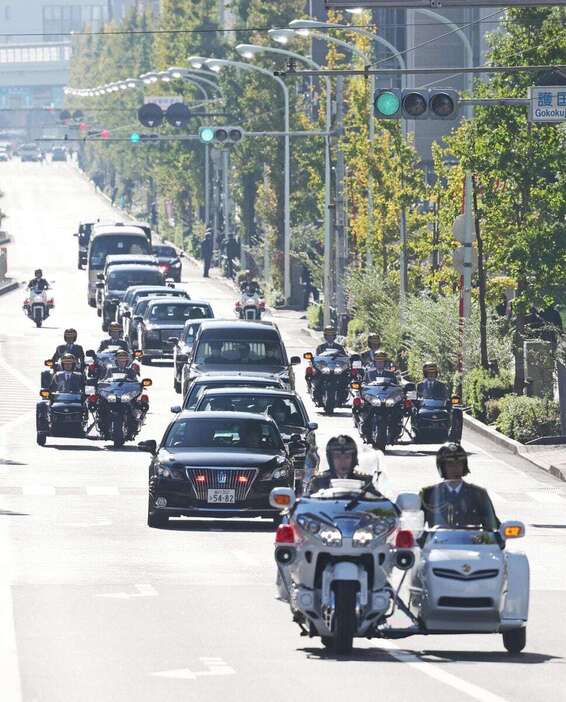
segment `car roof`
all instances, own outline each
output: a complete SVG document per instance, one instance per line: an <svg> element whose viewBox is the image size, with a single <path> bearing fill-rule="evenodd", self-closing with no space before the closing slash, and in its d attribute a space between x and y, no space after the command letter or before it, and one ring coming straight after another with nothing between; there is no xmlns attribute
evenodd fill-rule
<svg viewBox="0 0 566 702"><path fill-rule="evenodd" d="M111 262L118 262L123 261L129 259L133 259L145 261L157 261L157 257L152 254L111 254L107 256L106 260L107 266Z"/></svg>
<svg viewBox="0 0 566 702"><path fill-rule="evenodd" d="M208 320L201 325L199 332L199 342L202 340L224 340L229 339L233 341L275 341L282 343L281 337L277 326L270 322L232 321L234 320Z"/></svg>
<svg viewBox="0 0 566 702"><path fill-rule="evenodd" d="M203 305L209 305L209 303L191 299L179 299L179 296L173 296L175 295L169 297L165 296L161 296L153 298L149 298L156 304L168 304L175 303ZM194 321L199 321L197 320L191 320Z"/></svg>
<svg viewBox="0 0 566 702"><path fill-rule="evenodd" d="M242 412L218 411L205 411L196 413L188 410L183 410L174 421L174 423L181 419L189 419L197 421L207 419L224 419L229 421L238 420L250 420L250 419L269 423L277 426L271 417L261 414Z"/></svg>
<svg viewBox="0 0 566 702"><path fill-rule="evenodd" d="M243 394L273 396L281 397L282 398L297 397L297 394L293 391L275 388L261 388L230 386L226 386L219 388L209 388L202 391L202 396L221 396L234 393Z"/></svg>
<svg viewBox="0 0 566 702"><path fill-rule="evenodd" d="M145 232L137 226L130 226L118 224L110 224L106 225L96 225L93 234L96 237L104 235L126 235L130 236L137 235L147 240Z"/></svg>
<svg viewBox="0 0 566 702"><path fill-rule="evenodd" d="M248 382L264 382L278 384L276 377L271 374L261 375L257 374L246 374L245 372L223 373L214 373L204 373L196 377L191 385L194 384L214 381L215 382L223 382L241 380ZM206 320L200 320L203 322Z"/></svg>
<svg viewBox="0 0 566 702"><path fill-rule="evenodd" d="M143 263L131 263L129 264L122 264L117 268L116 272L133 271L150 271L154 273L159 272L159 268L153 264Z"/></svg>
<svg viewBox="0 0 566 702"><path fill-rule="evenodd" d="M277 328L273 322L269 321L261 321L257 322L238 320L226 320L220 319L207 322L206 329L241 329L263 331L270 329L277 331Z"/></svg>

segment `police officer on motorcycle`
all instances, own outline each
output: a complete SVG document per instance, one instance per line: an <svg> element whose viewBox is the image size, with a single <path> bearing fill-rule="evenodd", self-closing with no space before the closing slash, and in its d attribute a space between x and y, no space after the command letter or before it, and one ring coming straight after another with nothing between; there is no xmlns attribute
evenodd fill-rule
<svg viewBox="0 0 566 702"><path fill-rule="evenodd" d="M105 376L106 379L116 373L125 375L126 380L138 381L139 368L136 364L132 364L130 360L130 354L126 351L120 348L115 355L115 365L107 368Z"/></svg>
<svg viewBox="0 0 566 702"><path fill-rule="evenodd" d="M387 353L383 350L380 349L375 351L372 365L366 368L363 383L368 383L373 382L379 378L386 378L394 382L397 382L397 377L391 366Z"/></svg>
<svg viewBox="0 0 566 702"><path fill-rule="evenodd" d="M421 398L444 400L448 399L448 386L438 379L439 371L436 362L429 361L424 364L422 368L423 374L423 380L417 384L417 395Z"/></svg>
<svg viewBox="0 0 566 702"><path fill-rule="evenodd" d="M84 351L81 345L76 344L77 336L77 331L73 328L69 328L64 331L64 344L58 345L52 358L53 364L58 363L65 353L73 355L77 362L78 369L84 369Z"/></svg>
<svg viewBox="0 0 566 702"><path fill-rule="evenodd" d="M429 527L439 526L449 528L476 526L489 530L497 530L500 525L490 498L486 490L480 487L464 481L463 477L469 474L467 454L459 443L446 443L437 451L436 462L438 472L442 478L441 482L423 489L421 493L425 522Z"/></svg>
<svg viewBox="0 0 566 702"><path fill-rule="evenodd" d="M364 482L371 480L371 476L357 472L355 469L358 464L358 451L356 443L350 436L344 435L339 435L330 439L327 444L326 449L326 454L328 466L328 470L324 471L313 478L309 487L309 495L321 490L330 487L331 480L336 479L351 479L360 480Z"/></svg>
<svg viewBox="0 0 566 702"><path fill-rule="evenodd" d="M110 323L108 328L109 338L102 340L98 349L98 354L113 346L118 346L125 351L129 353L130 350L128 342L122 338L123 329L119 322L114 321Z"/></svg>
<svg viewBox="0 0 566 702"><path fill-rule="evenodd" d="M316 355L319 355L323 353L328 350L335 350L339 351L342 355L347 355L344 347L336 342L337 333L335 328L331 326L326 326L323 331L325 341L317 347L316 351Z"/></svg>
<svg viewBox="0 0 566 702"><path fill-rule="evenodd" d="M370 333L368 336L368 349L361 354L361 358L362 366L367 367L373 364L375 359L375 353L379 351L381 344L381 340L379 334L375 333Z"/></svg>
<svg viewBox="0 0 566 702"><path fill-rule="evenodd" d="M84 387L84 380L82 374L76 371L76 359L74 355L70 353L64 353L61 358L61 364L62 370L54 374L50 387L50 392L76 394L82 394Z"/></svg>
<svg viewBox="0 0 566 702"><path fill-rule="evenodd" d="M40 293L50 288L47 280L43 276L42 269L36 269L34 274L34 278L29 281L28 285L28 289L33 289Z"/></svg>

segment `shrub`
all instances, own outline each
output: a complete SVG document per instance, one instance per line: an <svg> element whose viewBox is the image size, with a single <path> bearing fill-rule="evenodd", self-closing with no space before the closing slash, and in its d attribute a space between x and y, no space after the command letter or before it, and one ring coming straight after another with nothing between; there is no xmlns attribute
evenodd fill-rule
<svg viewBox="0 0 566 702"><path fill-rule="evenodd" d="M509 395L499 401L500 413L496 422L497 429L505 435L522 443L526 443L540 437L560 434L559 406L556 402L546 399L523 396Z"/></svg>
<svg viewBox="0 0 566 702"><path fill-rule="evenodd" d="M367 349L367 325L359 319L353 319L348 323L347 346L355 352L361 352Z"/></svg>
<svg viewBox="0 0 566 702"><path fill-rule="evenodd" d="M319 303L315 303L308 306L306 315L309 328L319 331L321 331L323 327L323 305Z"/></svg>
<svg viewBox="0 0 566 702"><path fill-rule="evenodd" d="M475 368L465 374L463 385L463 389L464 401L471 409L473 416L483 421L490 421L487 412L486 403L491 400L497 400L512 391L512 382L510 372L503 372L499 375L492 376L490 373L480 368Z"/></svg>

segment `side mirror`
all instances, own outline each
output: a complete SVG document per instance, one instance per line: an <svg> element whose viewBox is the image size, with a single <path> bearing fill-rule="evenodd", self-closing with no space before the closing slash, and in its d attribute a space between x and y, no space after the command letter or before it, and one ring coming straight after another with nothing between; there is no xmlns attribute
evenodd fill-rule
<svg viewBox="0 0 566 702"><path fill-rule="evenodd" d="M147 440L138 443L138 449L141 451L148 452L155 456L157 449L157 444L155 440Z"/></svg>
<svg viewBox="0 0 566 702"><path fill-rule="evenodd" d="M296 502L296 496L294 492L291 488L279 487L273 489L270 494L269 501L272 507L281 511L292 508Z"/></svg>
<svg viewBox="0 0 566 702"><path fill-rule="evenodd" d="M41 390L40 393L39 393L42 398L47 399L50 397L50 391L45 389L43 390Z"/></svg>
<svg viewBox="0 0 566 702"><path fill-rule="evenodd" d="M133 356L138 359L143 357L143 351L138 349L133 352Z"/></svg>
<svg viewBox="0 0 566 702"><path fill-rule="evenodd" d="M144 387L148 387L152 386L152 380L148 378L144 378L142 381L143 388Z"/></svg>
<svg viewBox="0 0 566 702"><path fill-rule="evenodd" d="M169 337L167 340L168 343L172 345L177 345L179 342L179 338L177 337Z"/></svg>
<svg viewBox="0 0 566 702"><path fill-rule="evenodd" d="M313 359L313 355L311 352L307 352L303 354L303 358L306 360L312 361Z"/></svg>
<svg viewBox="0 0 566 702"><path fill-rule="evenodd" d="M96 277L97 279L98 280L103 281L104 279L104 274L102 273L98 273Z"/></svg>
<svg viewBox="0 0 566 702"><path fill-rule="evenodd" d="M73 233L74 238L75 237L79 237L79 233Z"/></svg>
<svg viewBox="0 0 566 702"><path fill-rule="evenodd" d="M95 285L96 285L96 289L100 290L104 288L105 286L104 282L100 281L97 281Z"/></svg>
<svg viewBox="0 0 566 702"><path fill-rule="evenodd" d="M176 414L181 412L182 411L182 407L179 405L173 405L175 406L171 406L170 409L171 412Z"/></svg>
<svg viewBox="0 0 566 702"><path fill-rule="evenodd" d="M405 492L398 494L396 501L396 505L401 512L416 512L420 511L422 506L421 499L419 495L415 493Z"/></svg>
<svg viewBox="0 0 566 702"><path fill-rule="evenodd" d="M52 360L50 359L48 359L44 361L44 365L47 367L52 368L54 367L54 364Z"/></svg>
<svg viewBox="0 0 566 702"><path fill-rule="evenodd" d="M502 523L499 529L499 533L504 540L516 538L521 538L525 536L525 526L523 522L510 520Z"/></svg>
<svg viewBox="0 0 566 702"><path fill-rule="evenodd" d="M308 430L311 431L315 431L317 430L319 425L318 424L317 422L309 422L307 425Z"/></svg>
<svg viewBox="0 0 566 702"><path fill-rule="evenodd" d="M185 256L185 252L182 250L178 252L178 256L181 258L184 258Z"/></svg>
<svg viewBox="0 0 566 702"><path fill-rule="evenodd" d="M125 310L127 311L124 311L122 316L126 318L131 318L131 312L129 310Z"/></svg>
<svg viewBox="0 0 566 702"><path fill-rule="evenodd" d="M85 356L90 356L88 357L96 358L96 353L94 350L90 349L86 351L85 352Z"/></svg>
<svg viewBox="0 0 566 702"><path fill-rule="evenodd" d="M142 321L143 317L139 315L137 315L133 317L133 321L140 322Z"/></svg>
<svg viewBox="0 0 566 702"><path fill-rule="evenodd" d="M353 370L358 370L362 368L362 364L361 360L354 360L351 365Z"/></svg>
<svg viewBox="0 0 566 702"><path fill-rule="evenodd" d="M300 365L301 361L300 357L298 356L292 356L290 360L291 365Z"/></svg>

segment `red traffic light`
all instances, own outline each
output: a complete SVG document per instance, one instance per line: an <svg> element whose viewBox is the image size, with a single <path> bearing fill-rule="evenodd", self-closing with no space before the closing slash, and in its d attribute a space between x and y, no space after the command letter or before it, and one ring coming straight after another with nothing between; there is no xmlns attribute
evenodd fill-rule
<svg viewBox="0 0 566 702"><path fill-rule="evenodd" d="M100 138L103 139L109 139L110 135L110 134L109 130L105 129L103 129L100 133Z"/></svg>

